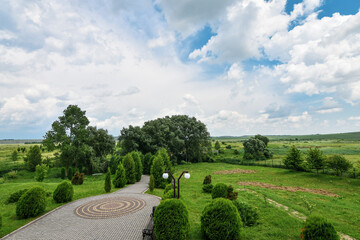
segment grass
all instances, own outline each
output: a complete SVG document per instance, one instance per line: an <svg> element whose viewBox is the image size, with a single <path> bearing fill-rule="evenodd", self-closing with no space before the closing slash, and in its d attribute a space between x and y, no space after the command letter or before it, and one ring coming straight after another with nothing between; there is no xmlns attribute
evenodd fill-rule
<svg viewBox="0 0 360 240"><path fill-rule="evenodd" d="M250 189L258 193L257 195L247 191L239 191L239 199L249 203L257 207L260 212L260 221L258 225L251 227L246 227L243 231L243 239L299 239L300 232L303 222L291 216L285 211L269 205L265 208L264 194L270 198L276 201L302 213L308 216L310 215L301 198L302 195L310 202L316 205L313 213L322 215L334 224L336 230L356 238L360 238L360 180L356 179L339 178L335 176L321 175L318 177L312 173L295 172L284 169L271 168L252 166L240 166L221 163L197 163L199 164L182 165L176 166L174 176L179 176L182 170L187 170L191 173L191 178L187 180L181 179L181 197L188 207L191 229L191 239L202 239L200 229L201 225L200 220L201 213L205 205L211 201L211 195L202 192L202 181L206 175L211 174L213 184L221 182L233 185L235 189L241 190L246 189ZM256 181L283 186L295 186L318 189L324 189L340 195L339 199L315 194L297 192L288 192L281 190L273 190L256 187L251 187L241 186L236 183L241 181ZM225 175L217 174L213 174L214 171L235 169L238 168L256 170L256 174L231 174ZM153 194L158 196L162 196L162 190L156 189Z"/></svg>
<svg viewBox="0 0 360 240"><path fill-rule="evenodd" d="M3 225L0 229L0 238L20 227L35 219L36 218L22 219L17 219L15 212L16 210L16 204L4 204L9 196L16 191L34 186L41 186L48 192L53 192L57 186L62 180L58 176L60 172L60 168L51 168L49 174L50 178L46 178L42 183L34 181L34 174L24 170L19 171L16 179L9 179L4 183L0 185L0 209L3 219ZM104 185L104 175L99 176L86 176L83 184L74 186L74 200L96 195L105 194ZM64 204L55 203L51 196L47 198L46 213ZM112 188L111 192L119 190Z"/></svg>

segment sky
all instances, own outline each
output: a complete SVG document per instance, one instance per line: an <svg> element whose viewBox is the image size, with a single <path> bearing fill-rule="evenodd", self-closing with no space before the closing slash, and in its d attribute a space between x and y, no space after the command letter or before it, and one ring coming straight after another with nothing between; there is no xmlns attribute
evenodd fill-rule
<svg viewBox="0 0 360 240"><path fill-rule="evenodd" d="M144 122L161 117L182 114L193 116L205 123L212 136L236 136L257 134L272 135L316 134L360 131L360 0L352 0L173 0L61 0L0 0L0 139L17 139L42 138L68 105L77 105L85 111L91 125L106 129L115 136L119 136L121 128L131 126L142 126Z"/></svg>

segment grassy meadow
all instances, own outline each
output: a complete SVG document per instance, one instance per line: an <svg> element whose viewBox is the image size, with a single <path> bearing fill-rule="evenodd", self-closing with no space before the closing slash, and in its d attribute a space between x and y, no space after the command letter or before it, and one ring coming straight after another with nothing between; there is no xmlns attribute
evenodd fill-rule
<svg viewBox="0 0 360 240"><path fill-rule="evenodd" d="M309 217L309 212L304 203L303 198L315 206L313 213L322 215L333 223L337 231L348 235L355 238L360 239L360 179L340 178L335 176L325 175L320 175L318 178L315 173L297 172L284 169L253 166L245 166L233 165L222 163L196 163L198 164L180 165L175 167L175 177L179 176L183 170L188 170L191 175L190 179L182 179L180 184L181 196L188 208L191 228L191 235L190 239L202 239L200 228L201 228L200 219L201 213L205 205L211 201L211 194L202 193L202 183L205 176L211 174L213 184L220 183L232 184L234 188L239 191L239 195L238 199L246 202L258 208L260 215L259 225L244 228L243 233L243 239L299 239L302 221L290 215L289 212L295 210ZM338 197L332 197L309 193L301 192L290 192L283 190L273 190L265 188L239 185L238 182L249 182L247 181L268 183L280 186L286 186L301 187L313 189L323 189L340 196ZM257 173L247 174L214 174L215 171L238 169L255 170ZM291 208L287 211L268 204L265 204L264 195L273 200ZM156 189L153 194L162 196L164 190Z"/></svg>

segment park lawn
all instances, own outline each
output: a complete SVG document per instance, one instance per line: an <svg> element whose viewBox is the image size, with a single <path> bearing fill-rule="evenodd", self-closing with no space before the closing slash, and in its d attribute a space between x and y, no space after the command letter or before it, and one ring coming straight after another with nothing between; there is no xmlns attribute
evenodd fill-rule
<svg viewBox="0 0 360 240"><path fill-rule="evenodd" d="M239 199L247 202L258 208L260 212L260 220L258 226L248 227L243 230L243 239L299 239L300 231L303 222L291 216L285 211L272 206L265 207L264 195L278 202L304 214L309 217L309 212L300 196L304 197L310 202L317 205L314 210L314 214L320 214L332 222L338 231L356 238L360 238L360 179L339 178L335 176L323 175L317 176L313 173L298 172L282 169L252 166L245 166L233 165L222 163L199 163L197 164L181 165L174 167L175 171L174 176L179 176L182 170L188 170L191 175L191 179L181 179L181 196L188 208L191 228L191 239L201 239L200 225L200 219L201 213L205 205L211 201L211 195L202 192L202 183L205 176L211 174L213 184L222 182L228 184L232 184L234 188L239 190L250 189L258 193L257 194L247 191L239 191ZM314 189L323 189L341 196L337 198L314 194L301 192L289 192L282 190L273 190L259 187L241 186L236 183L243 181L252 181L268 183L280 186L296 186ZM229 170L238 168L256 170L255 174L214 174L213 171ZM163 195L161 190L157 190L153 192L159 196Z"/></svg>
<svg viewBox="0 0 360 240"><path fill-rule="evenodd" d="M36 218L22 219L17 219L16 214L16 204L5 204L6 201L11 194L19 190L36 186L41 186L48 192L51 194L56 188L59 183L64 180L59 178L51 177L57 175L61 168L51 168L49 174L50 178L46 178L42 183L34 181L34 174L27 171L19 171L17 179L9 179L4 183L0 185L0 212L2 215L3 221L2 219L3 225L0 229L0 238L6 235ZM96 195L105 194L104 185L104 175L99 176L85 176L84 184L74 186L74 195L73 200L75 200ZM47 206L44 214L62 205L54 202L52 195L47 198ZM111 192L118 190L113 188L112 187Z"/></svg>

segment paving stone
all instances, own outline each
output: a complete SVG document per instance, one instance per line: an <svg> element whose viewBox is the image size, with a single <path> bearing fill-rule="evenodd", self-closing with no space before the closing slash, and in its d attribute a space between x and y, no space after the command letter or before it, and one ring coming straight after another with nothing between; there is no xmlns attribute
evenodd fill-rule
<svg viewBox="0 0 360 240"><path fill-rule="evenodd" d="M147 225L149 221L153 206L157 206L161 200L158 197L150 195L144 193L148 187L149 177L143 175L141 181L113 193L90 197L78 200L65 205L46 215L32 222L21 229L17 230L3 238L7 240L16 239L16 240L43 239L63 240L66 239L78 240L91 239L101 239L138 240L142 239L142 231ZM116 217L90 219L81 217L75 214L75 209L85 204L95 201L101 201L102 198L105 201L112 199L137 199L146 203L142 208L130 213Z"/></svg>

